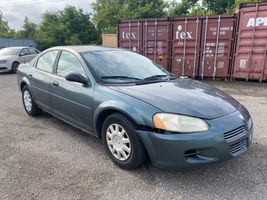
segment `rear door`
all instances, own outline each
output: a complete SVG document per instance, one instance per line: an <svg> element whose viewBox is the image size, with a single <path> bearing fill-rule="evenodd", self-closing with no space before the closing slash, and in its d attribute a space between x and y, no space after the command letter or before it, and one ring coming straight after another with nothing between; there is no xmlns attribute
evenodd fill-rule
<svg viewBox="0 0 267 200"><path fill-rule="evenodd" d="M72 53L68 51L62 51L58 61L56 71L51 80L51 93L53 108L53 112L61 118L80 128L85 130L88 132L92 132L92 115L93 93L93 87L74 82L67 81L65 78L68 74L73 73L78 73L89 79L86 73L83 65L80 61L78 57Z"/></svg>
<svg viewBox="0 0 267 200"><path fill-rule="evenodd" d="M35 68L34 69L31 74L27 74L31 77L31 83L34 96L36 100L36 102L39 106L48 111L52 111L52 105L50 92L51 88L51 84L50 82L51 76L55 62L58 52L58 51L53 50L55 51L50 51L40 56L36 62Z"/></svg>

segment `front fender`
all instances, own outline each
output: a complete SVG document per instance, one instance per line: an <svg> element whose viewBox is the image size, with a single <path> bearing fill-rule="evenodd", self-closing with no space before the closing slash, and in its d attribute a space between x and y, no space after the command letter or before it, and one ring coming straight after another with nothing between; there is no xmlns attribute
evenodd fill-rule
<svg viewBox="0 0 267 200"><path fill-rule="evenodd" d="M108 110L114 110L119 112L123 114L132 120L136 125L141 126L145 126L154 127L152 120L153 115L157 112L159 112L159 110L141 101L139 102L126 102L115 100L110 100L103 102L98 105L98 106L95 110L93 118L94 132L96 134L98 133L97 128L97 123L98 119L101 114L102 113Z"/></svg>

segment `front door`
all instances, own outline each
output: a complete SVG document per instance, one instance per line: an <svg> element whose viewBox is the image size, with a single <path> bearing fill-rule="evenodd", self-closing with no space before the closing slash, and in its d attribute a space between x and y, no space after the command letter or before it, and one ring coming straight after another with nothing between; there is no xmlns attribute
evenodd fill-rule
<svg viewBox="0 0 267 200"><path fill-rule="evenodd" d="M58 61L57 69L51 80L51 93L53 109L54 113L63 119L78 127L87 131L88 132L92 132L92 115L93 93L93 87L74 82L69 82L64 77L70 73L78 73L88 78L83 66L77 57L73 54L67 51L62 51Z"/></svg>

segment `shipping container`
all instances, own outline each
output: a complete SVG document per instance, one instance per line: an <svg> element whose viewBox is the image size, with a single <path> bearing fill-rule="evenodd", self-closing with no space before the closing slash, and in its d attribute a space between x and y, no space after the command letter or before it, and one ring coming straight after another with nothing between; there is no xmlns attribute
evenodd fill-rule
<svg viewBox="0 0 267 200"><path fill-rule="evenodd" d="M161 18L157 19L149 19L143 20L142 24L143 26L143 55L149 58L162 66L166 69L168 69L169 65L171 45L170 24L169 18Z"/></svg>
<svg viewBox="0 0 267 200"><path fill-rule="evenodd" d="M118 45L117 38L117 34L102 34L102 44L103 46L112 47L117 47Z"/></svg>
<svg viewBox="0 0 267 200"><path fill-rule="evenodd" d="M37 47L37 43L35 41L27 39L23 39L7 38L0 38L0 49L7 47L20 46L26 46L35 47L35 48Z"/></svg>
<svg viewBox="0 0 267 200"><path fill-rule="evenodd" d="M258 4L247 4L241 5L239 9L238 20L238 28L236 40L237 41L235 51L234 70L233 78L240 78L248 80L253 79L261 81L263 80L267 80L267 59L266 55L267 51L267 3L262 3Z"/></svg>
<svg viewBox="0 0 267 200"><path fill-rule="evenodd" d="M118 24L118 46L121 48L129 49L130 50L138 53L143 54L143 36L142 32L143 32L142 22L139 20L120 20Z"/></svg>
<svg viewBox="0 0 267 200"><path fill-rule="evenodd" d="M232 55L234 31L235 19L235 15L219 15L215 16L207 16L203 18L202 29L201 54L200 59L200 63L199 74L201 78L228 78L230 74L232 61Z"/></svg>
<svg viewBox="0 0 267 200"><path fill-rule="evenodd" d="M193 17L175 17L172 23L173 29L173 40L172 63L172 72L179 75L192 77L194 78L198 76L202 78L210 77L215 78L227 78L229 75L229 70L231 66L232 57L231 56L233 39L235 19L235 15L226 15L220 16Z"/></svg>
<svg viewBox="0 0 267 200"><path fill-rule="evenodd" d="M172 57L171 55L172 65L171 72L178 75L193 77L193 78L198 75L199 59L200 52L201 32L201 20L197 17L175 17L172 22Z"/></svg>
<svg viewBox="0 0 267 200"><path fill-rule="evenodd" d="M118 47L128 49L132 51L137 52L149 58L153 61L161 65L167 70L169 65L169 58L171 46L170 39L171 41L170 30L170 23L169 18L161 18L157 19L153 19L131 20L125 20L119 21L118 26Z"/></svg>

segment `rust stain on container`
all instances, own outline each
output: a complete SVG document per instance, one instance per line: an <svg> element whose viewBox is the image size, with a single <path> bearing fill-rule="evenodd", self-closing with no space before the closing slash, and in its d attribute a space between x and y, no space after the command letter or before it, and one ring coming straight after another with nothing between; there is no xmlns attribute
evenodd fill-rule
<svg viewBox="0 0 267 200"><path fill-rule="evenodd" d="M233 78L240 78L248 80L253 79L261 81L263 80L267 80L267 43L267 3L262 3L258 4L245 4L240 6L239 11L238 21L239 21L237 36L236 51L234 65L234 71Z"/></svg>
<svg viewBox="0 0 267 200"><path fill-rule="evenodd" d="M172 69L171 71L175 74L185 76L194 77L198 75L199 59L199 55L201 36L201 20L198 18L190 17L186 18L182 17L174 17L172 24L172 36L173 40L172 49Z"/></svg>

